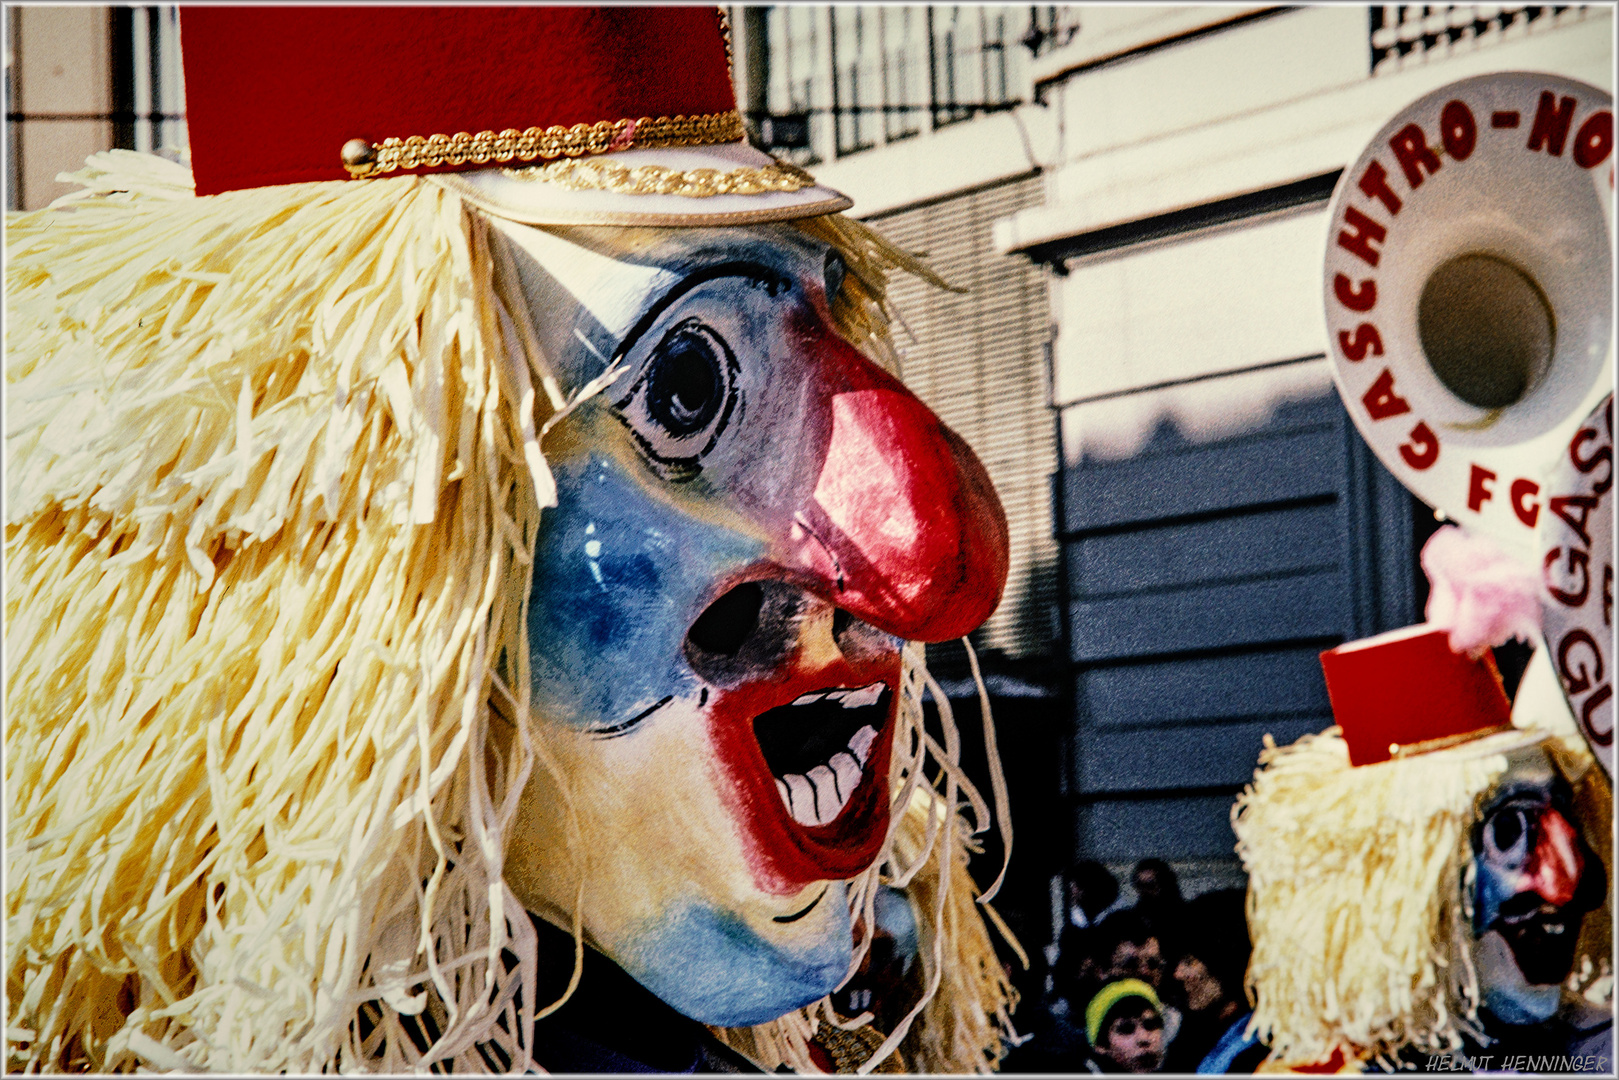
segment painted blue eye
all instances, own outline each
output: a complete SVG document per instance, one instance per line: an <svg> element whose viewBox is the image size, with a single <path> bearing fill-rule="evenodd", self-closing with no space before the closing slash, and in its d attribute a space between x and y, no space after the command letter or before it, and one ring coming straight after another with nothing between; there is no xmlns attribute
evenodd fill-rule
<svg viewBox="0 0 1619 1080"><path fill-rule="evenodd" d="M1500 809L1490 816L1483 827L1484 853L1489 862L1513 868L1521 866L1528 858L1529 821L1523 810L1516 807L1508 806Z"/></svg>
<svg viewBox="0 0 1619 1080"><path fill-rule="evenodd" d="M724 432L738 403L737 362L727 342L709 325L695 317L683 320L668 330L649 353L626 396L615 403L619 415L654 468L669 481L685 482L701 473L701 462Z"/></svg>
<svg viewBox="0 0 1619 1080"><path fill-rule="evenodd" d="M674 438L684 438L702 431L711 424L722 406L725 390L723 365L709 336L702 328L687 323L677 327L661 341L648 362L645 379L646 416Z"/></svg>

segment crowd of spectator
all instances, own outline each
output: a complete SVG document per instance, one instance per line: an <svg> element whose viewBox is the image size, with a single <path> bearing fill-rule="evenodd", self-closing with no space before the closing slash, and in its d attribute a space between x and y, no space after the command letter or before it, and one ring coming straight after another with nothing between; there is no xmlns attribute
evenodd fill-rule
<svg viewBox="0 0 1619 1080"><path fill-rule="evenodd" d="M1037 1007L1018 1010L1029 1037L1002 1062L1002 1072L1183 1073L1251 1073L1264 1059L1268 1049L1246 1035L1251 1010L1242 984L1251 949L1246 925L1243 889L1226 889L1184 899L1174 870L1161 859L1145 859L1136 865L1131 879L1137 901L1129 907L1121 903L1119 883L1105 866L1092 860L1077 864L1067 877L1067 910Z"/></svg>

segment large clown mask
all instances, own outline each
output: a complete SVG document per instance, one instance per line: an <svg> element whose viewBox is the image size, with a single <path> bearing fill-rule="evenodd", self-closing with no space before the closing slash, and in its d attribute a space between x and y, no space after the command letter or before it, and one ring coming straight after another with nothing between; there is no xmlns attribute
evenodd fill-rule
<svg viewBox="0 0 1619 1080"><path fill-rule="evenodd" d="M1583 916L1602 905L1607 879L1600 859L1584 840L1569 785L1545 749L1535 745L1508 755L1506 771L1485 801L1471 835L1473 860L1465 889L1472 916L1472 965L1478 974L1481 1004L1498 1021L1512 1025L1538 1024L1552 1018L1562 1005L1562 984L1573 968Z"/></svg>
<svg viewBox="0 0 1619 1080"><path fill-rule="evenodd" d="M889 829L889 766L904 639L940 641L967 634L995 608L1007 571L1006 522L984 469L958 436L837 333L832 310L847 271L840 253L791 225L680 229L540 229L503 222L540 348L566 386L582 387L616 364L623 371L546 437L559 503L542 516L528 620L535 737L541 749L508 850L507 879L532 912L567 927L579 905L586 939L664 1000L696 1020L731 1027L765 1022L830 993L849 973L853 944L846 885L876 859Z"/></svg>

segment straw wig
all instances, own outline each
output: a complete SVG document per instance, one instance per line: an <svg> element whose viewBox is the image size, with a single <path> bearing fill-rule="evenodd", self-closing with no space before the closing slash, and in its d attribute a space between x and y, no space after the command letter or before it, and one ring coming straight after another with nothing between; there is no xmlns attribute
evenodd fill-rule
<svg viewBox="0 0 1619 1080"><path fill-rule="evenodd" d="M87 190L8 222L6 397L7 841L7 1068L32 1070L415 1071L440 1062L474 1070L527 1067L532 1020L555 1004L537 1000L533 929L502 873L507 836L530 771L552 768L526 722L530 695L525 619L536 526L556 492L541 448L545 434L606 381L565 389L539 353L502 240L455 196L423 178L288 185L194 199L185 169L119 150L96 156L76 178ZM935 924L973 912L957 795L989 816L956 767L953 728L943 748L921 732L921 648L908 648L891 783L897 807L926 803L925 843L904 841L898 811L882 854L849 895L868 916L878 877L941 882ZM834 313L848 340L892 367L881 289L887 272L922 268L852 220L822 217L799 226L841 247L853 273ZM941 1049L925 1066L974 1069L997 1053L1010 990L996 977L957 987L948 976L928 1015L974 1014L973 1047ZM982 923L937 939L933 974L986 948ZM929 753L941 764L937 792L921 771Z"/></svg>
<svg viewBox="0 0 1619 1080"><path fill-rule="evenodd" d="M1326 1061L1338 1050L1349 1063L1377 1057L1388 1063L1403 1050L1435 1055L1463 1048L1463 1035L1478 1036L1479 978L1471 960L1472 828L1487 797L1508 770L1511 755L1541 745L1573 787L1576 814L1589 823L1611 821L1611 795L1588 753L1577 742L1534 731L1506 731L1445 749L1354 767L1338 727L1279 748L1267 735L1254 781L1239 797L1231 815L1239 854L1249 875L1248 921L1253 947L1246 983L1255 1008L1250 1030L1272 1048L1272 1062L1299 1065ZM1609 950L1606 911L1586 920L1580 943L1589 980L1592 956L1606 956ZM1603 859L1611 858L1611 845L1593 828L1586 836Z"/></svg>

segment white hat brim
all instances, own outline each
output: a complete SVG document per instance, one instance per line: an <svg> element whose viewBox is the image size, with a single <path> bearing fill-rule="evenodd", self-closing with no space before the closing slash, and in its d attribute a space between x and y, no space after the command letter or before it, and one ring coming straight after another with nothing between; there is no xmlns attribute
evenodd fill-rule
<svg viewBox="0 0 1619 1080"><path fill-rule="evenodd" d="M716 194L699 196L591 189L535 178L544 175L539 169L494 168L468 172L433 174L428 179L491 215L530 225L610 225L689 226L747 224L818 216L849 209L853 200L818 183L791 191L766 191L750 194ZM721 173L752 169L771 169L774 159L744 142L706 146L628 150L581 161L609 162L632 170L646 165L678 172L709 170Z"/></svg>

